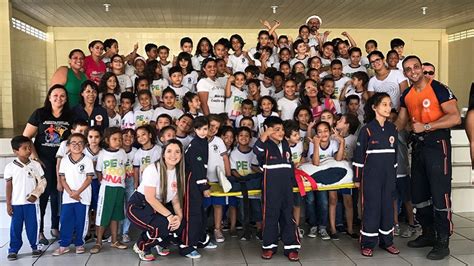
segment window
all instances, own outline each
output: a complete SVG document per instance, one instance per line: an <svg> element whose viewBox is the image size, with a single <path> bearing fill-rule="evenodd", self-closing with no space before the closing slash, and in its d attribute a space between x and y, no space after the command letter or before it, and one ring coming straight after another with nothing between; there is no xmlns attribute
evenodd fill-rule
<svg viewBox="0 0 474 266"><path fill-rule="evenodd" d="M13 28L17 29L37 38L45 41L47 40L47 36L46 33L26 23L15 18L12 18L12 24Z"/></svg>
<svg viewBox="0 0 474 266"><path fill-rule="evenodd" d="M448 35L448 42L458 41L461 40L474 37L474 29L471 29L463 31Z"/></svg>

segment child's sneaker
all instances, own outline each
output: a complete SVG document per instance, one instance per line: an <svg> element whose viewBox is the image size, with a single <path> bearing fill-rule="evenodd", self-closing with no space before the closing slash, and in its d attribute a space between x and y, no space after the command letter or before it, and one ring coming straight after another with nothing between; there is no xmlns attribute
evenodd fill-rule
<svg viewBox="0 0 474 266"><path fill-rule="evenodd" d="M106 241L108 242L106 243L111 243L112 241L112 236L109 236Z"/></svg>
<svg viewBox="0 0 474 266"><path fill-rule="evenodd" d="M411 238L416 232L416 227L411 225L409 225L407 229L402 233L401 237L406 238Z"/></svg>
<svg viewBox="0 0 474 266"><path fill-rule="evenodd" d="M195 250L185 255L188 258L195 259L199 259L201 256L201 254L197 251Z"/></svg>
<svg viewBox="0 0 474 266"><path fill-rule="evenodd" d="M214 230L214 235L217 243L221 243L225 241L225 238L222 231L223 230L217 229Z"/></svg>
<svg viewBox="0 0 474 266"><path fill-rule="evenodd" d="M331 238L326 230L327 229L319 229L318 233L322 240L330 240Z"/></svg>
<svg viewBox="0 0 474 266"><path fill-rule="evenodd" d="M130 242L130 238L128 234L123 234L122 237L122 242L125 243L129 243Z"/></svg>
<svg viewBox="0 0 474 266"><path fill-rule="evenodd" d="M138 248L137 244L134 244L133 248L134 252L138 254L140 259L140 260L145 261L151 261L155 260L155 257L150 253L146 253Z"/></svg>
<svg viewBox="0 0 474 266"><path fill-rule="evenodd" d="M400 232L401 230L399 224L396 224L394 227L394 236L400 236Z"/></svg>
<svg viewBox="0 0 474 266"><path fill-rule="evenodd" d="M337 232L333 233L330 233L329 236L331 240L339 240L339 236Z"/></svg>
<svg viewBox="0 0 474 266"><path fill-rule="evenodd" d="M35 258L40 257L42 255L43 251L38 249L34 250L32 252L32 257Z"/></svg>
<svg viewBox="0 0 474 266"><path fill-rule="evenodd" d="M300 240L302 237L303 239L304 234L304 230L303 229L298 227L298 232Z"/></svg>
<svg viewBox="0 0 474 266"><path fill-rule="evenodd" d="M209 243L203 248L206 249L216 249L217 247L217 245L211 241L209 241Z"/></svg>
<svg viewBox="0 0 474 266"><path fill-rule="evenodd" d="M237 230L230 230L230 236L233 238L239 237L238 236Z"/></svg>
<svg viewBox="0 0 474 266"><path fill-rule="evenodd" d="M18 256L17 257L17 253L9 253L7 257L8 260L10 261L17 260Z"/></svg>
<svg viewBox="0 0 474 266"><path fill-rule="evenodd" d="M168 248L164 248L159 245L154 246L156 247L157 253L160 256L168 256L170 254L170 250Z"/></svg>
<svg viewBox="0 0 474 266"><path fill-rule="evenodd" d="M318 230L316 226L314 226L310 228L310 232L306 235L311 238L316 238L317 236Z"/></svg>

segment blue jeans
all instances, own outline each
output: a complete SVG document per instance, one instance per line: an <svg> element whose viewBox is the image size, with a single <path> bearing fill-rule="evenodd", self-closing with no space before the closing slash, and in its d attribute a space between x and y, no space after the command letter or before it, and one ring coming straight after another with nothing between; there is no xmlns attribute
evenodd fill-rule
<svg viewBox="0 0 474 266"><path fill-rule="evenodd" d="M328 212L329 214L328 205L328 195L327 191L315 191L306 194L305 200L306 208L306 215L308 218L308 222L311 227L315 226L319 226L320 229L326 229L328 222Z"/></svg>
<svg viewBox="0 0 474 266"><path fill-rule="evenodd" d="M134 184L134 179L132 178L126 178L125 181L125 201L126 201L124 206L127 208L127 203L130 198L134 192L135 191ZM122 234L128 234L131 223L127 217L126 215L125 218L122 223ZM127 211L125 208L125 213L127 213Z"/></svg>

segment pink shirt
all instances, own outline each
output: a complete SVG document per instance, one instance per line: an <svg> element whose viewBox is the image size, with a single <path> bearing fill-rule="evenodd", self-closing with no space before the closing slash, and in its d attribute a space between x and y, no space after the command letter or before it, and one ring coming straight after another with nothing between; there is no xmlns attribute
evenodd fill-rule
<svg viewBox="0 0 474 266"><path fill-rule="evenodd" d="M94 61L91 55L90 55L86 57L85 56L84 64L83 69L84 67L84 72L86 75L88 79L94 81L98 86L100 82L102 77L105 73L106 71L106 67L105 63L101 60L97 63Z"/></svg>

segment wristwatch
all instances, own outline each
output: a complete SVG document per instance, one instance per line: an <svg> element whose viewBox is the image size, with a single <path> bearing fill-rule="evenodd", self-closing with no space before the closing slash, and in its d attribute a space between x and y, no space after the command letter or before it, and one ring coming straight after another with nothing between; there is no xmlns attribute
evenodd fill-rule
<svg viewBox="0 0 474 266"><path fill-rule="evenodd" d="M425 123L427 124L424 124L424 130L427 131L428 131L432 128L430 124L429 123Z"/></svg>

